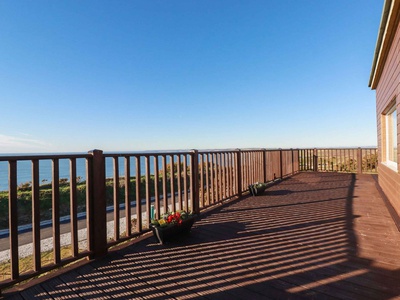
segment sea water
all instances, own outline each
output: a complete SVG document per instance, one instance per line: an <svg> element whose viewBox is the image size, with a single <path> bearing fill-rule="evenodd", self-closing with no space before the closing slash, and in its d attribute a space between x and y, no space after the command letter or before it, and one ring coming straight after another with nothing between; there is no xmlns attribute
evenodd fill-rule
<svg viewBox="0 0 400 300"><path fill-rule="evenodd" d="M17 185L23 185L21 184L32 182L32 162L29 160L21 160L17 162ZM52 179L52 161L49 159L39 160L39 184L51 183ZM0 191L8 190L8 162L1 161L0 164ZM59 159L59 178L62 179L70 180L70 159ZM76 176L82 181L86 180L86 159L82 158L78 158L76 161ZM106 173L106 178L112 178L114 173L114 163L112 158L107 157L105 161ZM119 157L118 159L119 173L119 177L124 176L125 172L125 164L124 157ZM133 158L130 159L130 176L136 176L136 160ZM145 165L146 163L144 157L140 157L140 162L141 176L145 175ZM152 156L149 161L150 169L150 174L154 174L154 160ZM162 166L161 158L159 161L159 170L161 170ZM170 159L167 155L167 165L170 161Z"/></svg>

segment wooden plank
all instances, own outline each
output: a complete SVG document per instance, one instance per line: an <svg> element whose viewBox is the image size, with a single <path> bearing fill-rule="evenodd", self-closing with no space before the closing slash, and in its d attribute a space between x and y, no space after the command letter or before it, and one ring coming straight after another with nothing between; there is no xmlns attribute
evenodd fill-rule
<svg viewBox="0 0 400 300"><path fill-rule="evenodd" d="M150 183L150 158L149 156L145 156L145 179L146 203L146 227L149 228L150 228L151 220L151 202Z"/></svg>
<svg viewBox="0 0 400 300"><path fill-rule="evenodd" d="M54 278L49 280L50 281L45 282L40 285L49 295L52 299L58 300L67 299L82 299L82 298L58 277Z"/></svg>
<svg viewBox="0 0 400 300"><path fill-rule="evenodd" d="M112 299L112 297L100 289L96 286L95 282L91 282L86 279L76 271L73 271L60 275L59 279L63 281L66 285L80 297L85 299L89 298L96 299Z"/></svg>
<svg viewBox="0 0 400 300"><path fill-rule="evenodd" d="M27 300L30 299L51 299L51 298L47 292L39 285L37 285L23 291L20 293L23 298Z"/></svg>
<svg viewBox="0 0 400 300"><path fill-rule="evenodd" d="M156 219L160 218L160 200L159 181L159 162L158 155L155 155L153 160L154 168L154 192L155 196L154 200L155 206L155 217Z"/></svg>
<svg viewBox="0 0 400 300"><path fill-rule="evenodd" d="M119 197L120 192L119 177L119 160L118 156L114 156L113 158L112 156L113 164L113 201L114 213L113 212L114 219L114 240L117 241L120 237L120 218Z"/></svg>
<svg viewBox="0 0 400 300"><path fill-rule="evenodd" d="M175 155L170 155L170 193L171 203L171 207L170 211L174 211L176 210L175 183Z"/></svg>
<svg viewBox="0 0 400 300"><path fill-rule="evenodd" d="M184 155L183 166L184 177L183 178L184 194L184 198L185 202L184 206L186 210L189 210L189 206L188 189L188 166L187 162L188 156L186 155Z"/></svg>
<svg viewBox="0 0 400 300"><path fill-rule="evenodd" d="M71 236L72 256L77 257L79 253L78 242L78 227L77 204L77 195L76 172L76 158L71 158L70 161L70 221Z"/></svg>
<svg viewBox="0 0 400 300"><path fill-rule="evenodd" d="M214 153L210 153L210 183L211 187L210 191L211 195L209 203L209 205L211 205L215 203L215 155Z"/></svg>
<svg viewBox="0 0 400 300"><path fill-rule="evenodd" d="M8 207L9 211L9 231L10 251L11 273L11 279L15 280L19 278L19 265L18 242L18 217L17 180L17 163L14 159L14 161L9 161L9 203Z"/></svg>
<svg viewBox="0 0 400 300"><path fill-rule="evenodd" d="M32 162L32 231L33 253L33 270L37 272L41 271L41 252L40 247L41 249L40 240L41 240L40 235L40 204L39 181L39 160L35 159Z"/></svg>
<svg viewBox="0 0 400 300"><path fill-rule="evenodd" d="M210 205L211 203L210 182L212 182L212 179L210 179L211 174L210 169L210 162L209 164L210 157L208 153L206 153L205 155L205 159L206 177L206 202L204 205L204 207L206 207Z"/></svg>
<svg viewBox="0 0 400 300"><path fill-rule="evenodd" d="M199 169L200 183L199 192L200 190L201 195L199 199L200 202L199 205L201 208L205 206L205 194L204 179L205 175L204 174L204 163L203 158L204 160L204 155L202 154L200 154L199 161L200 171ZM186 185L185 183L185 190L187 190ZM186 174L186 171L185 172ZM186 179L186 176L185 177Z"/></svg>
<svg viewBox="0 0 400 300"><path fill-rule="evenodd" d="M126 235L129 236L132 234L132 226L131 201L131 178L130 180L131 174L130 158L129 156L125 156L124 161L125 165L125 209Z"/></svg>
<svg viewBox="0 0 400 300"><path fill-rule="evenodd" d="M61 262L61 258L60 229L60 202L59 179L59 159L56 158L52 160L52 213L53 245L54 264L58 264Z"/></svg>
<svg viewBox="0 0 400 300"><path fill-rule="evenodd" d="M163 213L166 213L168 210L168 206L167 197L168 199L167 192L167 168L166 157L164 154L162 157L163 179L162 178L163 195Z"/></svg>
<svg viewBox="0 0 400 300"><path fill-rule="evenodd" d="M177 155L177 183L178 201L178 210L182 210L183 207L182 202L182 182L181 158L181 154Z"/></svg>
<svg viewBox="0 0 400 300"><path fill-rule="evenodd" d="M140 156L135 156L136 174L136 224L136 230L139 232L143 231L142 230L142 217L141 198L141 171L140 160Z"/></svg>

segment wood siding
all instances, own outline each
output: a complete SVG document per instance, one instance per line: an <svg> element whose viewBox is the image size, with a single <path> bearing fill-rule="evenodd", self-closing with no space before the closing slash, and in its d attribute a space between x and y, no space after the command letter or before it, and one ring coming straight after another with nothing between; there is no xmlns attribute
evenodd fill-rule
<svg viewBox="0 0 400 300"><path fill-rule="evenodd" d="M400 174L396 173L391 169L381 164L379 167L379 184L395 210L400 217Z"/></svg>
<svg viewBox="0 0 400 300"><path fill-rule="evenodd" d="M384 121L382 115L386 112L392 101L395 101L397 110L397 145L399 145L400 137L399 115L400 107L400 32L400 27L399 18L396 19L396 30L386 62L383 69L382 75L376 89L376 93L377 127L379 162L384 161L385 145L385 139L383 130L385 127ZM379 184L400 217L400 183L399 166L397 172L380 163L380 166L378 171L379 177ZM399 150L398 152L398 162L399 160Z"/></svg>

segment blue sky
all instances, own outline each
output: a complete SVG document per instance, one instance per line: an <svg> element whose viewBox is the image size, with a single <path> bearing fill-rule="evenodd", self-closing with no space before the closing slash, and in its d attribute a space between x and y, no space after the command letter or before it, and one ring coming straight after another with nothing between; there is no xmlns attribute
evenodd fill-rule
<svg viewBox="0 0 400 300"><path fill-rule="evenodd" d="M94 148L110 151L229 148L275 148L365 146L376 145L375 92L367 88L383 4L377 0L289 0L207 0L55 1L1 0L0 5L0 95L1 107L0 130L0 152L85 152Z"/></svg>

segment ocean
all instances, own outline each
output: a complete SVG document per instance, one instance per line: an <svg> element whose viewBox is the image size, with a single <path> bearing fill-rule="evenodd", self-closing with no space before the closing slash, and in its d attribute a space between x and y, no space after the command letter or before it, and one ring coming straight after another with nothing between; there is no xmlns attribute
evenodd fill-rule
<svg viewBox="0 0 400 300"><path fill-rule="evenodd" d="M17 162L17 177L18 185L32 181L32 166L31 161L22 160ZM52 160L39 160L39 176L40 184L48 183L51 182L52 176ZM0 191L8 190L8 162L0 162ZM59 159L59 178L61 179L65 178L69 180L70 178L70 163L69 159ZM83 159L77 159L76 164L76 176L81 178L81 180L86 180L86 160L82 158ZM113 159L106 157L106 177L109 178L113 177ZM120 157L118 160L119 166L119 172L120 176L124 176L125 171L124 162L124 158ZM136 176L136 166L135 159L130 159L130 176ZM141 175L145 175L145 161L142 156L140 161L141 167ZM152 157L150 160L150 173L154 174L154 162ZM161 169L161 159L159 159L159 169ZM167 164L170 160L167 155Z"/></svg>

